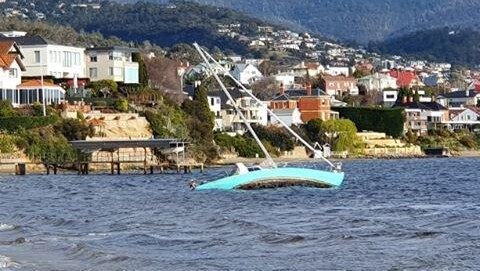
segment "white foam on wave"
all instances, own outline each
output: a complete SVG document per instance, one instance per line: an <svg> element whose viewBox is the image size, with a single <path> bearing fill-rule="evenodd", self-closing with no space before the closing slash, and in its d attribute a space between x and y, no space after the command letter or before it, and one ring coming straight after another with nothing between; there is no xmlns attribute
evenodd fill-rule
<svg viewBox="0 0 480 271"><path fill-rule="evenodd" d="M3 231L9 231L15 229L15 226L13 225L6 224L0 223L0 232Z"/></svg>
<svg viewBox="0 0 480 271"><path fill-rule="evenodd" d="M11 258L6 256L0 255L0 270L7 271L7 270L11 270L11 268L16 268L20 267L20 265L12 260Z"/></svg>

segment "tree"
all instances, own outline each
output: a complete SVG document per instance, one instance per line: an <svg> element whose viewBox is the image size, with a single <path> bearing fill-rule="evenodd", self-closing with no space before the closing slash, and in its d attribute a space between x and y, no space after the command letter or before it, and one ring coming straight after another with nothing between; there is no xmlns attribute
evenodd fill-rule
<svg viewBox="0 0 480 271"><path fill-rule="evenodd" d="M272 77L268 77L256 81L252 83L251 88L254 95L261 100L269 100L273 98L279 91L278 85L276 80Z"/></svg>
<svg viewBox="0 0 480 271"><path fill-rule="evenodd" d="M15 115L15 112L12 105L10 101L2 100L0 102L0 117L11 117Z"/></svg>
<svg viewBox="0 0 480 271"><path fill-rule="evenodd" d="M322 129L322 123L323 123L322 119L313 119L309 121L304 125L304 128L309 139L313 142L317 142L321 143L325 142L325 133Z"/></svg>
<svg viewBox="0 0 480 271"><path fill-rule="evenodd" d="M364 77L368 75L364 70L360 69L356 69L353 74L353 78L354 77L357 79Z"/></svg>
<svg viewBox="0 0 480 271"><path fill-rule="evenodd" d="M270 60L264 60L258 67L260 72L265 76L269 76L278 72L278 67Z"/></svg>
<svg viewBox="0 0 480 271"><path fill-rule="evenodd" d="M110 95L110 94L118 92L118 85L115 81L111 80L102 80L98 81L92 82L88 85L93 91L94 95L98 97L102 96L105 97Z"/></svg>
<svg viewBox="0 0 480 271"><path fill-rule="evenodd" d="M125 99L117 99L115 102L114 106L117 111L124 112L128 112L129 106L128 101Z"/></svg>
<svg viewBox="0 0 480 271"><path fill-rule="evenodd" d="M355 150L361 142L357 135L357 129L355 125L352 121L344 119L337 120L335 119L331 119L322 123L321 128L325 133L330 142L331 146L333 146L333 150L338 151L347 151L351 152Z"/></svg>
<svg viewBox="0 0 480 271"><path fill-rule="evenodd" d="M149 85L149 76L146 64L145 63L141 54L140 53L136 53L132 55L132 59L133 61L138 63L139 67L139 83L142 88L147 88Z"/></svg>
<svg viewBox="0 0 480 271"><path fill-rule="evenodd" d="M182 108L189 117L187 121L187 126L189 131L190 137L195 145L195 149L204 157L196 157L199 158L203 158L207 161L210 161L216 158L218 154L214 151L215 147L213 139L214 117L209 107L207 93L207 89L203 83L196 89L192 100L187 100L182 104Z"/></svg>
<svg viewBox="0 0 480 271"><path fill-rule="evenodd" d="M56 132L61 133L66 139L70 141L77 140L85 140L87 136L94 136L94 130L92 126L87 124L83 121L75 119L66 119L59 123L54 126Z"/></svg>

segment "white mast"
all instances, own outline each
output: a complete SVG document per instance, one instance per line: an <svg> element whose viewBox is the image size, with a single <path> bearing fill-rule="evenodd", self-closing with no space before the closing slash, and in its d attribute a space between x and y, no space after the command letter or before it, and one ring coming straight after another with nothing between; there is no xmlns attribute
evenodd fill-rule
<svg viewBox="0 0 480 271"><path fill-rule="evenodd" d="M207 53L196 43L193 43L194 46L197 50L207 66L209 70L210 70L222 89L235 109L237 113L245 124L247 128L261 149L264 153L270 166L276 168L276 165L272 158L256 134L248 121L243 114L240 109L236 104L234 99L228 91L216 72L212 67L210 63L205 54L211 58L211 56ZM220 65L217 62L216 65Z"/></svg>
<svg viewBox="0 0 480 271"><path fill-rule="evenodd" d="M283 121L277 116L265 105L254 95L248 91L243 84L234 77L222 66L209 54L204 50L196 43L193 44L208 64L209 62L205 57L206 54L210 60L221 68L224 73L229 77L240 87L251 97L259 104L264 107L271 116L272 116L293 135L305 146L309 149L315 154L319 152L307 142L294 131ZM323 160L333 168L336 168L336 166L322 155L320 155L321 159ZM214 75L218 81L219 80L218 76L215 71L213 71ZM223 90L226 91L226 89ZM262 146L260 142L261 147ZM210 64L209 65L210 68Z"/></svg>

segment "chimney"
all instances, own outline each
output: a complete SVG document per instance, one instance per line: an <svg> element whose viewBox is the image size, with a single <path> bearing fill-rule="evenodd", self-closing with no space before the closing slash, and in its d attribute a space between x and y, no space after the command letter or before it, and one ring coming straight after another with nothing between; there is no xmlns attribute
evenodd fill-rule
<svg viewBox="0 0 480 271"><path fill-rule="evenodd" d="M309 81L306 85L306 88L307 96L312 96L312 86L310 82Z"/></svg>
<svg viewBox="0 0 480 271"><path fill-rule="evenodd" d="M280 85L280 95L284 95L285 93L285 89L283 83L283 81Z"/></svg>

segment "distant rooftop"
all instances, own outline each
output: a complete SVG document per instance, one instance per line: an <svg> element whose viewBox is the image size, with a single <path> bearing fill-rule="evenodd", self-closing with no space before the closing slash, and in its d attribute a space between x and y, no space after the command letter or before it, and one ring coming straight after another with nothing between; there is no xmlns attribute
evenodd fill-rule
<svg viewBox="0 0 480 271"><path fill-rule="evenodd" d="M121 51L126 52L135 53L139 51L137 48L133 48L124 46L111 46L109 47L97 47L87 48L86 51L101 52L117 51Z"/></svg>
<svg viewBox="0 0 480 271"><path fill-rule="evenodd" d="M23 46L34 45L38 45L57 44L55 43L50 41L40 36L36 35L37 36L20 36L12 37L0 36L0 40L10 40L15 41L18 45Z"/></svg>

